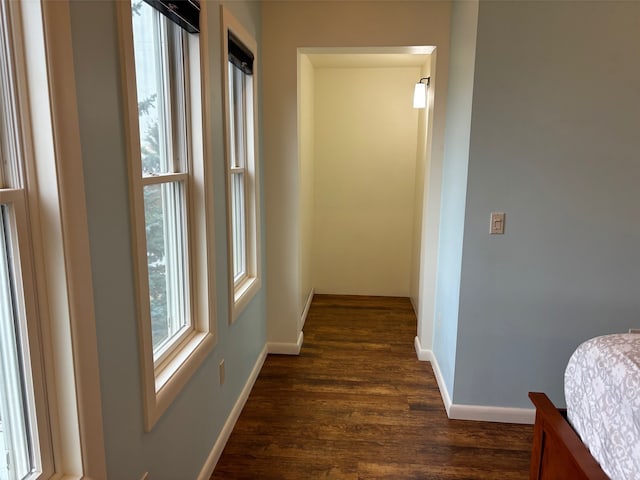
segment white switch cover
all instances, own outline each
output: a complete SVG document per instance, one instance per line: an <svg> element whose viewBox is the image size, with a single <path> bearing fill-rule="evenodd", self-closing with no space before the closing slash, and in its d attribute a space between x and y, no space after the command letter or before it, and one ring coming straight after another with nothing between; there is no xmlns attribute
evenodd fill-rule
<svg viewBox="0 0 640 480"><path fill-rule="evenodd" d="M505 212L491 212L490 229L490 234L504 234L505 222Z"/></svg>

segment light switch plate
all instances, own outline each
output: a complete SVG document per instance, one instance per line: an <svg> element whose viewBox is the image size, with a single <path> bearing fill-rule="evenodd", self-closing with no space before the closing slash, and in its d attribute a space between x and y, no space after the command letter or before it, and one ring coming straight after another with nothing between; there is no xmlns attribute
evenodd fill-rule
<svg viewBox="0 0 640 480"><path fill-rule="evenodd" d="M505 220L505 212L492 212L490 220L490 234L504 234Z"/></svg>

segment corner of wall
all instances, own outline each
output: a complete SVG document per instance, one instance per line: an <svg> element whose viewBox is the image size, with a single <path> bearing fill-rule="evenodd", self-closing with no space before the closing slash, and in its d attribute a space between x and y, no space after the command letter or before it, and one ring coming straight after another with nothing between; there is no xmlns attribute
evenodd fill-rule
<svg viewBox="0 0 640 480"><path fill-rule="evenodd" d="M458 331L458 321L466 199L475 61L476 39L478 20L478 1L473 2L455 2L452 8L451 27L451 54L448 84L447 111L442 178L442 189L436 284L434 340L433 350L439 362L438 367L442 374L443 382L453 393Z"/></svg>

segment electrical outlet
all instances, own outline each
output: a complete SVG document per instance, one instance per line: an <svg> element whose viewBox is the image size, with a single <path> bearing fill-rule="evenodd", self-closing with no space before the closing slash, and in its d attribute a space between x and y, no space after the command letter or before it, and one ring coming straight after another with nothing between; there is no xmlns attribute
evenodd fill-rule
<svg viewBox="0 0 640 480"><path fill-rule="evenodd" d="M224 384L225 378L225 364L224 359L222 359L219 364L219 377L220 385Z"/></svg>

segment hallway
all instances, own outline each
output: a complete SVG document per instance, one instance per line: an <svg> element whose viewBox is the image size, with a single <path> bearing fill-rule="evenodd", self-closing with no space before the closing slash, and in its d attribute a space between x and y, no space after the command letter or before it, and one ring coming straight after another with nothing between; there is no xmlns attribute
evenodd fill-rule
<svg viewBox="0 0 640 480"><path fill-rule="evenodd" d="M214 472L212 479L378 479L527 479L532 432L532 426L448 420L430 364L416 360L413 344L416 320L409 300L404 298L315 295L305 326L305 340L300 356L268 356L264 366Z"/></svg>

